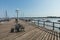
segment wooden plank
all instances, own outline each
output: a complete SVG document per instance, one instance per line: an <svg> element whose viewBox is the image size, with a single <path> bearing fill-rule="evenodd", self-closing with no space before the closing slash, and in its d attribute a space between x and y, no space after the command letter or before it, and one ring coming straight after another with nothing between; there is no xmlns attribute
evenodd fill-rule
<svg viewBox="0 0 60 40"><path fill-rule="evenodd" d="M47 32L42 31L41 35L36 39L38 40L42 40L42 39L46 33Z"/></svg>
<svg viewBox="0 0 60 40"><path fill-rule="evenodd" d="M47 35L46 40L48 40L49 36L49 33L48 36Z"/></svg>
<svg viewBox="0 0 60 40"><path fill-rule="evenodd" d="M33 36L31 36L33 37L28 40L36 40L42 32L41 30Z"/></svg>
<svg viewBox="0 0 60 40"><path fill-rule="evenodd" d="M46 40L45 39L48 34L47 32L42 40Z"/></svg>
<svg viewBox="0 0 60 40"><path fill-rule="evenodd" d="M44 40L48 40L47 39L49 35L49 33L47 33L47 35Z"/></svg>

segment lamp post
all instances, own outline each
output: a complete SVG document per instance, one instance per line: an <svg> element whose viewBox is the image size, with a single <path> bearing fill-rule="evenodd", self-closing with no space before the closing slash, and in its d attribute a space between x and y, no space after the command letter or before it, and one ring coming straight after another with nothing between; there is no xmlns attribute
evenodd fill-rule
<svg viewBox="0 0 60 40"><path fill-rule="evenodd" d="M7 9L6 11L6 15L5 16L7 20Z"/></svg>
<svg viewBox="0 0 60 40"><path fill-rule="evenodd" d="M18 17L19 9L16 9L17 17L17 24L18 22Z"/></svg>

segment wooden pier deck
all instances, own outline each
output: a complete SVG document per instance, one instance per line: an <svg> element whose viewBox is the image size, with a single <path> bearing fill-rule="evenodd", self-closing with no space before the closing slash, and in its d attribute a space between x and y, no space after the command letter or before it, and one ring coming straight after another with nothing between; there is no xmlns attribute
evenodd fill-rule
<svg viewBox="0 0 60 40"><path fill-rule="evenodd" d="M37 28L37 26L30 24L27 22L20 20L19 23L25 27L25 31L24 32L12 33L8 32L10 31L11 27L13 27L14 24L14 20L7 22L3 24L0 23L0 40L60 40L60 38L59 38L56 36L57 34L56 32L55 35L51 34L52 33L54 32L52 31L50 31L44 28ZM49 34L49 32L50 32L50 33Z"/></svg>

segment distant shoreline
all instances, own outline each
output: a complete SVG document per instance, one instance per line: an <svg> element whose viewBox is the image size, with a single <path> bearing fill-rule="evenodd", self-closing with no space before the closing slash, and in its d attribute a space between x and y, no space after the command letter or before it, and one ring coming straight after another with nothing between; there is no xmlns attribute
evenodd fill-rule
<svg viewBox="0 0 60 40"><path fill-rule="evenodd" d="M21 18L60 18L60 17L53 17L47 16L49 17L18 17ZM17 17L11 17L13 19ZM6 19L4 18L0 18L1 19Z"/></svg>

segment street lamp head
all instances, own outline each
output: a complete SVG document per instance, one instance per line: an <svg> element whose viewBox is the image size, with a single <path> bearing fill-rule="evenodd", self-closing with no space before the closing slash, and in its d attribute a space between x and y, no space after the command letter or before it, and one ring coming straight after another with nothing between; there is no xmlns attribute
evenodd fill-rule
<svg viewBox="0 0 60 40"><path fill-rule="evenodd" d="M19 8L17 8L16 10L17 14L19 12Z"/></svg>
<svg viewBox="0 0 60 40"><path fill-rule="evenodd" d="M21 9L17 8L16 11L19 11Z"/></svg>

